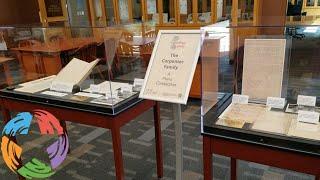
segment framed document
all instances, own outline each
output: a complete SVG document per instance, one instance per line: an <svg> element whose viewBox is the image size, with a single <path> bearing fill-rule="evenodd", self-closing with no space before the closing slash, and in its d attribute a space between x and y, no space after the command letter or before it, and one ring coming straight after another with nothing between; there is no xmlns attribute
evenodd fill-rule
<svg viewBox="0 0 320 180"><path fill-rule="evenodd" d="M287 39L245 39L244 50L243 74L242 87L242 94L249 95L251 99L260 100L265 100L269 97L284 97L286 82L285 84L286 76L286 61Z"/></svg>
<svg viewBox="0 0 320 180"><path fill-rule="evenodd" d="M201 41L201 35L200 30L161 30L158 34L156 42L150 61L143 86L140 94L140 98L155 100L180 104L186 104L188 97L200 51Z"/></svg>
<svg viewBox="0 0 320 180"><path fill-rule="evenodd" d="M46 11L47 13L47 17L59 17L63 16L63 11L61 2L56 0L44 0L45 4Z"/></svg>

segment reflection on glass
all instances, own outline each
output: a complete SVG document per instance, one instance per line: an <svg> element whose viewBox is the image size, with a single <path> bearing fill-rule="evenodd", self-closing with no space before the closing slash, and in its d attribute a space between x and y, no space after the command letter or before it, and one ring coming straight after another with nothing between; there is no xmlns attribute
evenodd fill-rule
<svg viewBox="0 0 320 180"><path fill-rule="evenodd" d="M142 20L142 9L141 0L133 0L132 3L133 3L132 5L133 19L138 22L141 22Z"/></svg>
<svg viewBox="0 0 320 180"><path fill-rule="evenodd" d="M122 22L128 22L129 20L129 11L128 4L128 0L119 0L119 4L120 20Z"/></svg>
<svg viewBox="0 0 320 180"><path fill-rule="evenodd" d="M207 24L211 22L211 0L199 0L198 3L198 21L199 23L203 23ZM222 17L222 5L221 8L216 8L218 9L217 14L220 15L216 17ZM221 4L223 4L223 1L221 1ZM219 1L216 3L220 3L220 0Z"/></svg>
<svg viewBox="0 0 320 180"><path fill-rule="evenodd" d="M147 14L146 21L152 20L154 23L158 23L159 21L158 15L157 12L157 3L156 5L157 1L155 0L147 0Z"/></svg>
<svg viewBox="0 0 320 180"><path fill-rule="evenodd" d="M102 13L102 9L100 0L95 0L93 1L94 9L95 19L94 19L96 27L97 26L103 26L103 22L102 15L103 17Z"/></svg>
<svg viewBox="0 0 320 180"><path fill-rule="evenodd" d="M315 5L315 1L313 0L307 0L306 5L307 6L314 6Z"/></svg>
<svg viewBox="0 0 320 180"><path fill-rule="evenodd" d="M172 24L176 22L175 11L175 9L174 0L163 0L163 23L170 23Z"/></svg>
<svg viewBox="0 0 320 180"><path fill-rule="evenodd" d="M254 4L254 0L239 0L237 15L238 15L238 22L249 22L249 23L253 21L253 14Z"/></svg>
<svg viewBox="0 0 320 180"><path fill-rule="evenodd" d="M223 10L222 14L223 16L221 20L224 20L231 19L232 5L232 0L226 0L225 3L224 5L223 3Z"/></svg>
<svg viewBox="0 0 320 180"><path fill-rule="evenodd" d="M89 16L88 9L87 5L86 0L75 0L77 1L72 0L68 0L68 9L71 26L83 26L87 27L90 26Z"/></svg>
<svg viewBox="0 0 320 180"><path fill-rule="evenodd" d="M115 22L114 11L114 7L113 0L108 0L104 1L106 2L106 13L107 23L110 24L114 24Z"/></svg>
<svg viewBox="0 0 320 180"><path fill-rule="evenodd" d="M89 18L90 17L86 0L68 0L67 2L68 6L69 20L71 26L74 27L90 27L91 25ZM92 33L92 31L88 28L72 28L70 32L76 36L87 35Z"/></svg>
<svg viewBox="0 0 320 180"><path fill-rule="evenodd" d="M189 24L193 23L193 16L192 12L193 8L192 0L180 0L180 22L184 24Z"/></svg>

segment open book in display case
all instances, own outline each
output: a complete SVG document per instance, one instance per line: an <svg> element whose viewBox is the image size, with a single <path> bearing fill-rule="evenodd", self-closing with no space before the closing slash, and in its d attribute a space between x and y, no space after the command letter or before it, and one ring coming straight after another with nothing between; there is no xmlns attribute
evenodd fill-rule
<svg viewBox="0 0 320 180"><path fill-rule="evenodd" d="M71 28L61 27L66 34L49 35L52 37L47 37L49 31L55 32L59 27L48 28L36 27L19 27L1 28L0 30L7 47L7 49L1 50L0 58L12 58L11 66L15 66L7 73L7 78L14 79L9 83L2 83L2 88L0 91L0 96L27 101L37 102L47 105L79 109L110 115L116 115L142 101L138 97L146 70L146 66L141 55L140 48L135 47L134 42L128 42L122 35L123 28L119 26L108 28L95 28L93 31L88 28Z"/></svg>

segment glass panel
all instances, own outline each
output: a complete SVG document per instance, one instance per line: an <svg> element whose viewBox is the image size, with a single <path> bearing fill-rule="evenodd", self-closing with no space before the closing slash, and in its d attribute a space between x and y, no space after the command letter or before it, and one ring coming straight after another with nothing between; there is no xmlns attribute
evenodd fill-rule
<svg viewBox="0 0 320 180"><path fill-rule="evenodd" d="M70 26L75 27L90 27L91 25L89 18L91 18L90 17L86 0L69 0L67 1L68 5L68 9ZM84 35L92 34L92 32L90 28L81 28L83 29L77 28L71 28L71 33L75 36L79 36L77 37Z"/></svg>
<svg viewBox="0 0 320 180"><path fill-rule="evenodd" d="M95 19L94 19L96 27L97 26L102 26L104 25L103 18L102 10L101 1L99 0L95 0L93 1L94 9Z"/></svg>
<svg viewBox="0 0 320 180"><path fill-rule="evenodd" d="M229 20L227 19L231 20L232 4L232 0L226 0L222 2L226 2L223 4L222 16L221 20Z"/></svg>
<svg viewBox="0 0 320 180"><path fill-rule="evenodd" d="M85 0L69 0L67 1L68 5L69 21L71 26L78 27L89 27L90 25L90 19L89 21L90 15L88 10L87 1Z"/></svg>
<svg viewBox="0 0 320 180"><path fill-rule="evenodd" d="M147 15L146 20L148 21L152 20L151 21L155 23L159 23L159 19L157 11L157 1L155 0L146 0L147 6Z"/></svg>
<svg viewBox="0 0 320 180"><path fill-rule="evenodd" d="M172 24L176 23L175 11L175 7L174 0L163 0L163 23L165 24L167 23Z"/></svg>
<svg viewBox="0 0 320 180"><path fill-rule="evenodd" d="M105 0L106 4L106 9L107 23L108 25L112 25L115 24L114 8L113 0Z"/></svg>
<svg viewBox="0 0 320 180"><path fill-rule="evenodd" d="M320 0L317 1L317 6L320 6Z"/></svg>
<svg viewBox="0 0 320 180"><path fill-rule="evenodd" d="M5 94L10 97L19 97L18 101L29 101L32 97L32 102L41 104L46 103L59 108L79 108L83 111L96 112L102 113L108 115L113 115L122 111L141 100L138 96L141 86L152 51L155 40L155 37L150 37L134 36L130 30L120 26L115 27L103 28L72 27L72 28L61 27L49 28L38 27L14 28L4 28L0 27L0 65L4 67L4 71L0 71L0 95ZM72 29L77 32L101 32L100 36L94 36L91 34L72 34L71 29ZM134 81L138 77L140 81Z"/></svg>
<svg viewBox="0 0 320 180"><path fill-rule="evenodd" d="M129 21L129 11L128 4L128 0L119 0L119 7L120 19L121 23L128 23Z"/></svg>
<svg viewBox="0 0 320 180"><path fill-rule="evenodd" d="M298 114L306 112L313 114L320 113L320 91L318 86L320 75L318 65L319 53L318 53L319 26L313 26L264 27L249 26L229 28L225 26L209 26L205 28L206 36L203 42L201 58L202 58L202 108L203 132L218 136L224 135L231 139L239 139L271 146L276 145L282 148L288 148L294 151L302 151L319 155L320 131L319 118L315 117L313 121L298 118ZM314 99L312 103L304 103L300 101L301 95L307 96ZM271 141L265 141L268 137Z"/></svg>
<svg viewBox="0 0 320 180"><path fill-rule="evenodd" d="M306 0L307 2L306 1L306 6L314 6L315 4L315 0Z"/></svg>
<svg viewBox="0 0 320 180"><path fill-rule="evenodd" d="M180 23L185 24L192 24L193 22L193 5L192 0L182 0L178 1L180 2Z"/></svg>
<svg viewBox="0 0 320 180"><path fill-rule="evenodd" d="M239 0L238 3L238 8L237 12L238 20L239 23L247 24L251 24L251 26L253 22L254 0Z"/></svg>
<svg viewBox="0 0 320 180"><path fill-rule="evenodd" d="M132 6L133 18L134 22L142 22L142 5L141 0L132 0Z"/></svg>
<svg viewBox="0 0 320 180"><path fill-rule="evenodd" d="M203 24L207 24L212 23L211 3L211 0L199 0L198 3L198 22ZM220 12L219 10L221 10L221 15L218 13L219 14L219 17L222 16L222 5L220 9L219 7L218 10L218 12ZM222 4L222 0L218 0L221 1Z"/></svg>

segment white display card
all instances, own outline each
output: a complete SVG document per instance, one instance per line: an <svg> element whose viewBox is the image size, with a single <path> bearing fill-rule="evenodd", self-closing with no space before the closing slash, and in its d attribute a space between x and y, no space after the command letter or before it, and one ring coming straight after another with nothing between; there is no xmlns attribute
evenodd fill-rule
<svg viewBox="0 0 320 180"><path fill-rule="evenodd" d="M136 78L135 77L133 85L134 87L139 86L141 86L142 87L144 83L144 79Z"/></svg>
<svg viewBox="0 0 320 180"><path fill-rule="evenodd" d="M249 98L249 96L247 95L233 94L232 99L232 103L239 104L248 104Z"/></svg>
<svg viewBox="0 0 320 180"><path fill-rule="evenodd" d="M316 104L316 97L314 96L310 96L298 95L297 102L298 105L309 106L315 106Z"/></svg>
<svg viewBox="0 0 320 180"><path fill-rule="evenodd" d="M267 101L266 105L272 108L283 109L285 105L285 98L272 97L268 97L267 100Z"/></svg>
<svg viewBox="0 0 320 180"><path fill-rule="evenodd" d="M191 86L200 51L201 41L201 35L200 30L160 30L158 34L156 42L147 71L144 84L140 93L140 98L182 104L186 104Z"/></svg>
<svg viewBox="0 0 320 180"><path fill-rule="evenodd" d="M298 119L297 117L298 122L302 122L314 124L319 124L319 113L317 112L306 111L300 110L298 113Z"/></svg>

